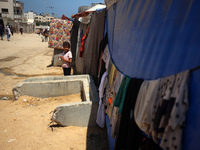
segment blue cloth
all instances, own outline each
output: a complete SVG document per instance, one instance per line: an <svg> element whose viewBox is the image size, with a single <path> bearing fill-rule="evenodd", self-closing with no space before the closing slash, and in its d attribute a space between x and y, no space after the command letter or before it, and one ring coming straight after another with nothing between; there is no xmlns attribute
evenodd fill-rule
<svg viewBox="0 0 200 150"><path fill-rule="evenodd" d="M146 0L141 1L135 0L121 0L108 9L105 28L108 35L108 40L111 57L117 69L126 76L140 78L147 80L148 79L155 79L175 74L179 72L194 68L200 65L200 8L200 0L189 0L185 1L181 0L176 0L172 1L166 0L156 0L152 1ZM187 116L186 125L184 129L183 144L183 150L195 149L199 149L200 143L198 138L200 135L200 103L199 99L200 95L200 70L192 71L190 86L190 104Z"/></svg>
<svg viewBox="0 0 200 150"><path fill-rule="evenodd" d="M116 67L126 76L147 79L155 79L168 76L200 65L200 54L199 50L200 46L200 0L190 0L186 1L180 0L171 1L167 0L156 0L152 1L146 0L141 1L135 0L121 0L108 9L106 25L108 36L109 47L112 59Z"/></svg>
<svg viewBox="0 0 200 150"><path fill-rule="evenodd" d="M97 12L101 12L105 10L105 8L97 8L96 10Z"/></svg>
<svg viewBox="0 0 200 150"><path fill-rule="evenodd" d="M113 138L111 137L112 127L110 125L110 121L108 115L106 115L106 125L108 137L109 142L109 146L110 150L114 150L115 138Z"/></svg>
<svg viewBox="0 0 200 150"><path fill-rule="evenodd" d="M7 39L9 40L10 39L10 35L7 27L6 29Z"/></svg>

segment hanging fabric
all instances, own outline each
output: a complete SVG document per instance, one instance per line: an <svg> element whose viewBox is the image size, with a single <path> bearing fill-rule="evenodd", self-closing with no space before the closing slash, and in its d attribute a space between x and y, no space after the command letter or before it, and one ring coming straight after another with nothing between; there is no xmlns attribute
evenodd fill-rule
<svg viewBox="0 0 200 150"><path fill-rule="evenodd" d="M154 114L155 116L153 119L152 126L153 132L152 130L152 135L156 143L157 139L161 138L161 141L160 146L164 149L176 149L180 150L182 149L182 145L183 129L185 125L186 117L186 113L188 109L189 105L188 93L189 79L190 74L189 71L185 71L175 75L165 78L162 79L161 82L159 89L159 93L158 98L159 103Z"/></svg>
<svg viewBox="0 0 200 150"><path fill-rule="evenodd" d="M122 81L118 92L115 98L114 102L114 106L119 107L119 109L120 115L122 113L124 101L125 99L127 89L131 78L130 78L126 76L125 75Z"/></svg>
<svg viewBox="0 0 200 150"><path fill-rule="evenodd" d="M81 45L79 57L82 57L84 52L84 47L85 41L88 35L89 31L89 26L88 24L85 35L81 38Z"/></svg>
<svg viewBox="0 0 200 150"><path fill-rule="evenodd" d="M120 92L121 96L120 96L122 101L121 104L124 100L123 108L120 113L120 108L122 104L121 105L114 105L119 107L119 115L118 122L119 124L115 126L118 127L117 132L115 144L115 150L128 149L129 149L133 148L138 149L139 145L139 137L141 134L141 132L139 132L139 129L135 123L134 119L133 119L133 115L131 116L130 117L131 111L134 111L135 104L140 87L143 81L144 80L139 79L135 79L133 78L129 79L129 81L127 87L124 84L124 80L128 77L124 77L118 93L114 102L117 102L118 104L117 98L119 97L117 97ZM132 133L133 138L128 138L128 134L131 130L132 131L131 135ZM130 121L131 117L133 120L134 122L132 126L131 125L129 130ZM131 143L128 148L127 145L131 140ZM123 88L125 93L121 93L122 91Z"/></svg>
<svg viewBox="0 0 200 150"><path fill-rule="evenodd" d="M160 79L156 79L158 80L149 80L151 81L146 80L143 82L139 91L136 102L134 111L134 115L135 121L140 129L141 130L146 133L146 134L150 136L151 128L151 123L153 118L152 111L153 111L157 100L158 90L160 82Z"/></svg>

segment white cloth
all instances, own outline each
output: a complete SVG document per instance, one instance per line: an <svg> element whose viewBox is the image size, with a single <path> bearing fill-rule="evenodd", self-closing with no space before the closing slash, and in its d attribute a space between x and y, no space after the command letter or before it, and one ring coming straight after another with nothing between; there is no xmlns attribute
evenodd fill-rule
<svg viewBox="0 0 200 150"><path fill-rule="evenodd" d="M152 112L154 106L157 99L157 95L160 81L159 79L157 80L147 81L147 80L143 82L139 91L136 102L135 106L134 115L135 121L139 128L147 134L150 135L151 129L151 127L150 127L153 117L151 112Z"/></svg>
<svg viewBox="0 0 200 150"><path fill-rule="evenodd" d="M7 25L8 34L11 35L11 32L9 27Z"/></svg>
<svg viewBox="0 0 200 150"><path fill-rule="evenodd" d="M106 69L108 69L109 62L110 58L109 47L108 49L108 44L107 44L104 50L104 52L102 56L102 58L104 61L106 65L105 66Z"/></svg>
<svg viewBox="0 0 200 150"><path fill-rule="evenodd" d="M189 71L185 71L168 77L162 78L160 81L158 96L157 101L156 101L151 114L153 116L151 124L152 134L153 139L156 144L160 141L160 147L163 149L177 150L181 150L182 148L182 137L184 124L186 117L186 113L188 109L189 104L188 97L189 72Z"/></svg>
<svg viewBox="0 0 200 150"><path fill-rule="evenodd" d="M89 24L90 22L91 16L89 15L85 17L81 17L78 19L81 23L85 24Z"/></svg>
<svg viewBox="0 0 200 150"><path fill-rule="evenodd" d="M102 102L102 99L100 99L99 104L97 115L96 123L102 128L104 127L105 123L105 118L104 105Z"/></svg>
<svg viewBox="0 0 200 150"><path fill-rule="evenodd" d="M104 85L104 81L107 75L107 73L105 71L101 78L101 82L100 83L98 91L99 89L99 97L100 99L103 98L104 88L105 88Z"/></svg>
<svg viewBox="0 0 200 150"><path fill-rule="evenodd" d="M105 83L107 79L106 76L107 78L107 73L105 72L102 76L101 81L99 87L99 96L100 100L99 101L99 105L97 115L96 123L102 128L104 127L105 123L105 118L104 103L103 104L102 100L104 96L104 89L106 88Z"/></svg>
<svg viewBox="0 0 200 150"><path fill-rule="evenodd" d="M165 128L164 135L163 133L162 139L160 145L163 149L167 149L168 148L171 150L182 150L182 140L183 128L185 124L186 117L186 113L188 109L189 105L188 95L189 77L190 74L188 70L184 72L182 72L180 73L175 76L176 79L175 80L174 87L172 91L171 96L173 98L175 98L175 102L173 107L171 113L167 126Z"/></svg>

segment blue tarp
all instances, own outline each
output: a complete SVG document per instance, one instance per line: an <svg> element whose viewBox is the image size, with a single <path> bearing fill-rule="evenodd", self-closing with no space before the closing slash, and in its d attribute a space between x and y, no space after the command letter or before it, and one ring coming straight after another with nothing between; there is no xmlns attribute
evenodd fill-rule
<svg viewBox="0 0 200 150"><path fill-rule="evenodd" d="M200 66L200 0L152 0L154 1L146 0L121 0L109 8L107 12L106 25L106 31L108 35L109 48L113 62L118 70L129 77L141 78L147 80L155 79L168 76L183 71ZM199 149L200 143L198 138L200 135L200 70L196 70L191 72L190 93L190 106L187 115L187 119L186 126L184 130L184 137L183 148L184 150Z"/></svg>
<svg viewBox="0 0 200 150"><path fill-rule="evenodd" d="M113 61L117 68L124 74L130 77L136 77L146 79L155 79L171 75L200 65L200 0L152 0L154 1L146 0L121 0L108 9L106 26L108 35L109 46Z"/></svg>

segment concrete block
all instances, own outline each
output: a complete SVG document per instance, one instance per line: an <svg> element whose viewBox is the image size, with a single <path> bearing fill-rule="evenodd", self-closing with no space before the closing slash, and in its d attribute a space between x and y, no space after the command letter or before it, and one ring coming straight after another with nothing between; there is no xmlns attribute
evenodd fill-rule
<svg viewBox="0 0 200 150"><path fill-rule="evenodd" d="M57 123L62 126L78 126L82 127L95 126L96 124L96 120L98 105L98 103L94 102L81 102L77 103L65 104L57 106L54 110L51 117L51 120Z"/></svg>
<svg viewBox="0 0 200 150"><path fill-rule="evenodd" d="M60 105L55 108L52 112L51 120L63 126L68 126L72 125L77 126L81 126L83 127L96 125L96 119L98 107L99 99L98 92L93 80L91 76L89 75L72 75L70 76L61 76L49 77L31 78L27 79L22 82L18 83L12 90L16 100L17 100L19 96L25 95L44 98L45 97L54 97L74 94L79 93L81 92L81 96L82 102L66 104Z"/></svg>
<svg viewBox="0 0 200 150"><path fill-rule="evenodd" d="M62 65L62 61L58 59L58 56L62 56L63 50L64 49L54 49L53 58L53 66L61 66Z"/></svg>

